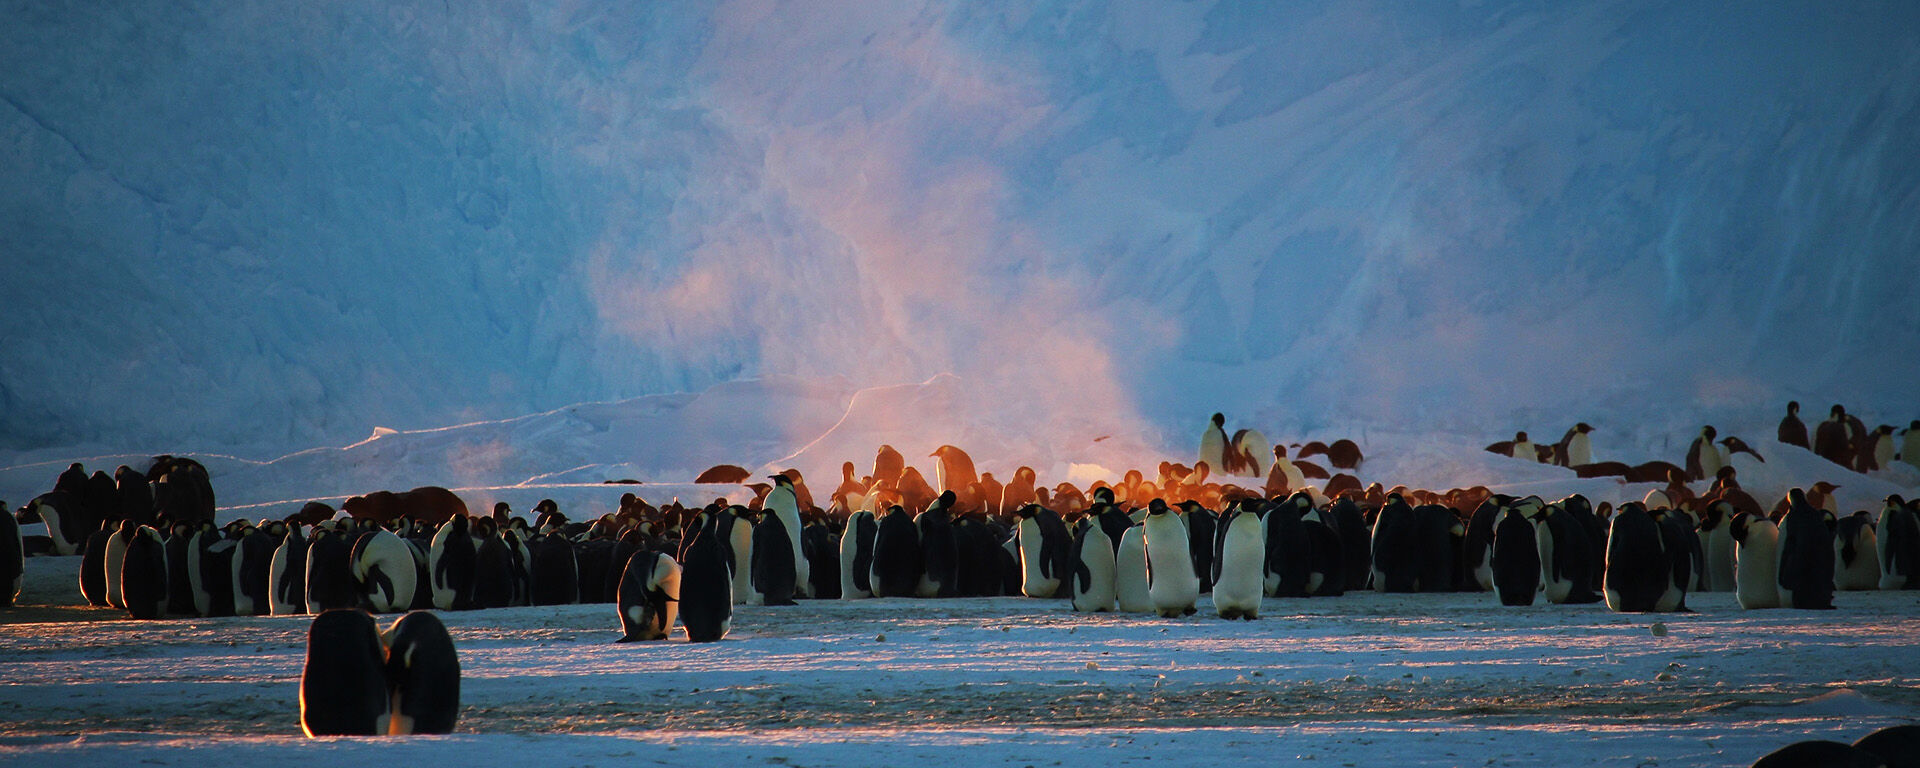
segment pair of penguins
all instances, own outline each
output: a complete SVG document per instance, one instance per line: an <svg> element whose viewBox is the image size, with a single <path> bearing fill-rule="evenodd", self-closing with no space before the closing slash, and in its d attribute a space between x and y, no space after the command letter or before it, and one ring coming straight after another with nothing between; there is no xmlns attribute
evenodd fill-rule
<svg viewBox="0 0 1920 768"><path fill-rule="evenodd" d="M1097 488L1088 514L1075 528L1065 569L1060 566L1058 553L1065 543L1066 529L1054 512L1033 506L1021 509L1015 542L1021 553L1023 594L1034 597L1055 597L1064 581L1076 611L1111 611L1117 605L1122 612L1152 612L1171 619L1196 613L1202 582L1193 558L1193 536L1186 521L1162 500L1153 498L1140 522L1116 505L1111 488ZM1246 561L1238 532L1232 536L1233 569L1229 571L1225 594L1215 585L1215 600L1221 615L1231 618L1257 618L1260 597L1259 572L1255 569L1250 601L1244 597ZM1250 530L1258 525L1251 526L1228 526L1233 531Z"/></svg>
<svg viewBox="0 0 1920 768"><path fill-rule="evenodd" d="M1475 579L1482 589L1493 589L1504 606L1530 606L1541 593L1553 604L1591 604L1602 600L1594 591L1601 562L1593 533L1598 522L1585 498L1577 494L1549 505L1535 495L1517 499L1498 495L1483 503L1469 520L1469 554Z"/></svg>
<svg viewBox="0 0 1920 768"><path fill-rule="evenodd" d="M403 615L382 633L371 615L359 609L335 609L321 612L310 625L307 655L300 683L301 728L308 737L428 734L452 733L459 709L460 666L454 644L443 623L430 611L414 611Z"/></svg>
<svg viewBox="0 0 1920 768"><path fill-rule="evenodd" d="M642 551L632 554L625 563L615 596L624 635L616 642L663 640L668 637L677 619L684 627L689 642L713 642L724 638L730 629L735 593L736 562L731 553L735 531L744 532L743 519L728 509L715 514L703 512L689 528L678 557L660 551ZM753 562L755 586L766 588L772 564ZM775 541L766 547L776 554L792 552ZM787 576L786 593L791 595L793 576ZM797 520L797 501L793 503L793 518ZM767 520L776 520L778 512L767 516ZM757 595L764 601L768 592ZM777 586L767 590L778 594ZM786 496L794 496L788 487Z"/></svg>
<svg viewBox="0 0 1920 768"><path fill-rule="evenodd" d="M1827 740L1807 740L1789 744L1765 755L1752 764L1752 768L1920 768L1920 724L1905 724L1885 727L1872 732L1850 744Z"/></svg>

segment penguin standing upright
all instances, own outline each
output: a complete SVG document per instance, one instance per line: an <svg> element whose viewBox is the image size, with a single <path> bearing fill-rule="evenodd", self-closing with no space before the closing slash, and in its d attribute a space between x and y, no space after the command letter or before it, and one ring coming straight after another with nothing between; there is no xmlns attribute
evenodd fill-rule
<svg viewBox="0 0 1920 768"><path fill-rule="evenodd" d="M750 518L751 513L745 506L733 505L718 512L715 519L718 526L716 530L717 540L727 558L733 580L732 591L736 605L747 603L752 596L751 571L754 525Z"/></svg>
<svg viewBox="0 0 1920 768"><path fill-rule="evenodd" d="M1833 531L1829 526L1829 514L1809 504L1803 489L1795 488L1788 491L1789 512L1780 520L1776 578L1782 605L1798 609L1831 609L1834 589L1834 564Z"/></svg>
<svg viewBox="0 0 1920 768"><path fill-rule="evenodd" d="M677 615L682 567L670 556L663 552L644 551L632 555L625 566L617 597L618 608L624 634L617 642L645 641L665 639L670 631Z"/></svg>
<svg viewBox="0 0 1920 768"><path fill-rule="evenodd" d="M1120 611L1130 613L1150 613L1156 608L1149 590L1149 579L1145 545L1145 529L1143 525L1132 525L1124 532L1115 555L1115 591L1117 604Z"/></svg>
<svg viewBox="0 0 1920 768"><path fill-rule="evenodd" d="M1021 590L1026 597L1047 598L1059 596L1070 566L1070 540L1058 513L1036 504L1030 504L1018 510L1018 545L1023 574Z"/></svg>
<svg viewBox="0 0 1920 768"><path fill-rule="evenodd" d="M716 518L694 531L682 554L682 570L679 583L680 617L690 642L713 642L722 639L728 633L734 600L731 593L732 583L725 550L720 543L721 535Z"/></svg>
<svg viewBox="0 0 1920 768"><path fill-rule="evenodd" d="M529 543L530 604L535 605L566 605L579 603L578 562L572 542L557 534L541 534L533 537Z"/></svg>
<svg viewBox="0 0 1920 768"><path fill-rule="evenodd" d="M1745 609L1764 609L1781 607L1780 595L1775 582L1778 552L1778 530L1775 524L1763 516L1741 513L1734 516L1728 524L1728 531L1734 542L1736 597L1738 603Z"/></svg>
<svg viewBox="0 0 1920 768"><path fill-rule="evenodd" d="M1581 421L1568 430L1554 447L1555 465L1566 467L1572 467L1593 464L1590 436L1591 426Z"/></svg>
<svg viewBox="0 0 1920 768"><path fill-rule="evenodd" d="M1734 591L1737 587L1734 556L1735 543L1731 533L1730 522L1737 512L1731 503L1720 500L1709 504L1699 524L1704 553L1705 590L1717 592Z"/></svg>
<svg viewBox="0 0 1920 768"><path fill-rule="evenodd" d="M415 610L397 619L382 636L388 652L384 670L391 699L391 710L387 735L448 734L453 732L460 707L460 664L451 636L439 618L429 611Z"/></svg>
<svg viewBox="0 0 1920 768"><path fill-rule="evenodd" d="M1312 544L1306 531L1299 506L1291 503L1267 504L1262 520L1265 531L1265 560L1263 568L1263 593L1268 596L1285 597L1309 597L1317 585L1312 583L1313 573Z"/></svg>
<svg viewBox="0 0 1920 768"><path fill-rule="evenodd" d="M475 573L476 548L469 517L462 515L455 515L440 525L430 542L428 557L429 584L435 608L442 610L465 610L473 607L473 585Z"/></svg>
<svg viewBox="0 0 1920 768"><path fill-rule="evenodd" d="M1835 585L1838 590L1877 590L1881 579L1876 532L1867 512L1863 510L1840 520L1835 530Z"/></svg>
<svg viewBox="0 0 1920 768"><path fill-rule="evenodd" d="M1831 407L1829 418L1816 426L1814 437L1813 450L1818 455L1844 467L1853 468L1855 442L1850 430L1846 412L1843 406L1836 404Z"/></svg>
<svg viewBox="0 0 1920 768"><path fill-rule="evenodd" d="M1225 416L1221 413L1215 413L1211 416L1208 427L1202 433L1199 450L1199 461L1205 463L1211 470L1227 475L1228 470L1225 462L1228 442L1224 427Z"/></svg>
<svg viewBox="0 0 1920 768"><path fill-rule="evenodd" d="M798 498L793 479L785 474L776 474L769 477L775 484L763 501L763 510L770 516L777 516L781 524L778 530L785 536L785 543L789 546L794 573L792 577L795 597L811 597L811 581L810 564L806 557L802 544L803 529Z"/></svg>
<svg viewBox="0 0 1920 768"><path fill-rule="evenodd" d="M1143 524L1149 595L1157 612L1163 617L1174 618L1195 613L1199 592L1199 581L1193 569L1186 527L1175 513L1162 500L1155 498L1149 504L1148 514Z"/></svg>
<svg viewBox="0 0 1920 768"><path fill-rule="evenodd" d="M1896 460L1904 462L1915 468L1920 470L1920 420L1913 420L1907 428L1902 431L1902 438L1900 451L1896 456Z"/></svg>
<svg viewBox="0 0 1920 768"><path fill-rule="evenodd" d="M1640 502L1627 502L1613 515L1609 531L1604 582L1604 593L1607 606L1615 612L1654 612L1672 583L1672 564L1669 558L1660 525Z"/></svg>
<svg viewBox="0 0 1920 768"><path fill-rule="evenodd" d="M841 599L862 599L872 597L871 573L877 525L872 511L861 509L853 512L849 517L840 542Z"/></svg>
<svg viewBox="0 0 1920 768"><path fill-rule="evenodd" d="M1787 412L1777 428L1777 438L1778 442L1803 448L1810 448L1807 428L1798 416L1800 406L1797 401L1790 401L1787 405Z"/></svg>
<svg viewBox="0 0 1920 768"><path fill-rule="evenodd" d="M1076 529L1072 543L1073 561L1070 583L1073 610L1084 612L1101 612L1113 610L1116 602L1114 573L1115 549L1103 526L1093 519L1083 519Z"/></svg>
<svg viewBox="0 0 1920 768"><path fill-rule="evenodd" d="M1726 463L1726 458L1715 441L1717 433L1713 426L1703 426L1699 434L1690 445L1686 457L1686 478L1690 481L1701 481L1713 478Z"/></svg>
<svg viewBox="0 0 1920 768"><path fill-rule="evenodd" d="M1415 527L1416 517L1413 509L1398 492L1388 495L1375 520L1371 540L1372 581L1375 591L1393 593L1408 593L1416 591L1420 564L1420 555Z"/></svg>
<svg viewBox="0 0 1920 768"><path fill-rule="evenodd" d="M907 597L915 594L922 576L924 553L920 545L920 530L909 513L899 505L891 505L876 524L869 578L869 584L875 597Z"/></svg>
<svg viewBox="0 0 1920 768"><path fill-rule="evenodd" d="M1492 546L1495 536L1496 522L1512 498L1501 495L1494 495L1481 502L1470 515L1468 524L1463 553L1470 578L1469 585L1477 591L1489 591L1494 589L1495 582L1492 566Z"/></svg>
<svg viewBox="0 0 1920 768"><path fill-rule="evenodd" d="M1224 619L1257 619L1261 605L1266 557L1266 544L1261 519L1253 513L1239 506L1233 506L1223 513L1217 527L1213 585L1213 600L1217 614Z"/></svg>
<svg viewBox="0 0 1920 768"><path fill-rule="evenodd" d="M301 728L308 737L340 735L376 735L388 732L391 700L385 668L387 654L379 631L371 615L357 609L334 609L321 612L310 625L307 655L300 683Z"/></svg>
<svg viewBox="0 0 1920 768"><path fill-rule="evenodd" d="M796 605L794 598L797 592L795 552L789 543L797 538L797 531L790 535L784 515L768 511L753 528L750 604L776 606Z"/></svg>
<svg viewBox="0 0 1920 768"><path fill-rule="evenodd" d="M106 540L102 565L104 572L105 600L109 606L122 609L126 607L121 591L121 575L126 547L136 533L137 525L133 520L122 520Z"/></svg>
<svg viewBox="0 0 1920 768"><path fill-rule="evenodd" d="M168 612L173 615L190 616L199 615L195 605L195 595L190 574L191 546L199 527L193 523L176 522L170 528L166 542L168 569L169 601Z"/></svg>
<svg viewBox="0 0 1920 768"><path fill-rule="evenodd" d="M164 541L157 530L149 526L139 524L128 539L124 553L120 576L122 583L119 593L130 616L135 619L159 619L165 614L168 600L166 551Z"/></svg>
<svg viewBox="0 0 1920 768"><path fill-rule="evenodd" d="M1920 518L1899 495L1890 495L1884 501L1884 507L1879 517L1876 531L1878 555L1882 576L1879 585L1882 590L1920 589L1920 547Z"/></svg>
<svg viewBox="0 0 1920 768"><path fill-rule="evenodd" d="M922 566L915 594L925 598L944 598L957 596L959 572L959 552L949 511L956 502L956 493L947 489L925 510L915 517L914 522L917 529L922 556Z"/></svg>
<svg viewBox="0 0 1920 768"><path fill-rule="evenodd" d="M1502 606L1531 606L1540 589L1542 570L1541 554L1537 545L1535 525L1521 506L1515 505L1502 510L1496 524L1491 556L1494 586Z"/></svg>
<svg viewBox="0 0 1920 768"><path fill-rule="evenodd" d="M295 615L305 612L306 593L305 588L306 560L308 543L303 526L292 522L288 527L288 533L274 550L269 566L269 612L273 615Z"/></svg>
<svg viewBox="0 0 1920 768"><path fill-rule="evenodd" d="M1556 604L1584 604L1598 602L1602 599L1593 589L1595 572L1600 564L1593 558L1587 528L1570 508L1586 506L1586 498L1576 494L1541 509L1534 518L1540 560L1543 591L1549 602Z"/></svg>
<svg viewBox="0 0 1920 768"><path fill-rule="evenodd" d="M234 540L235 546L231 573L235 612L238 616L263 615L271 613L272 562L277 546L271 535L253 526L244 526Z"/></svg>
<svg viewBox="0 0 1920 768"><path fill-rule="evenodd" d="M1204 508L1197 501L1187 500L1179 504L1188 526L1192 559L1200 581L1201 594L1211 593L1214 578L1217 517L1212 511ZM1108 539L1117 549L1118 539L1114 534L1115 529L1109 526ZM1117 529L1123 536L1126 525Z"/></svg>

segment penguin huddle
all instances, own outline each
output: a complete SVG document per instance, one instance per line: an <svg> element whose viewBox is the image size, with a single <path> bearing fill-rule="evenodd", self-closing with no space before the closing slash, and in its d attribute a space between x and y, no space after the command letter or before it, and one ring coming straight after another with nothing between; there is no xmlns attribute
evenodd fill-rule
<svg viewBox="0 0 1920 768"><path fill-rule="evenodd" d="M303 732L309 737L432 734L446 734L454 731L459 708L460 664L450 635L438 617L427 611L406 612L382 633L369 613L356 609L332 609L321 612L310 625L307 654L300 682L300 719Z"/></svg>

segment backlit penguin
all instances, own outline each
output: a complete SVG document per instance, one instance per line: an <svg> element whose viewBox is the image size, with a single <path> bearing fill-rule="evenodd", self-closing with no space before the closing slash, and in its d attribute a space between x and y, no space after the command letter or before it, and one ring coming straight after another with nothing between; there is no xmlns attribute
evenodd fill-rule
<svg viewBox="0 0 1920 768"><path fill-rule="evenodd" d="M169 614L187 616L198 615L193 584L190 574L190 562L192 558L194 538L200 526L193 523L176 522L171 527L166 544L168 567L169 601Z"/></svg>
<svg viewBox="0 0 1920 768"><path fill-rule="evenodd" d="M1206 464L1215 471L1226 474L1225 458L1227 447L1227 436L1224 430L1224 414L1214 413L1201 438L1199 450L1199 461Z"/></svg>
<svg viewBox="0 0 1920 768"><path fill-rule="evenodd" d="M412 611L399 618L383 635L388 651L384 674L391 697L391 713L387 731L389 735L444 734L453 733L460 705L460 667L453 641L443 623L430 611Z"/></svg>
<svg viewBox="0 0 1920 768"><path fill-rule="evenodd" d="M1300 507L1292 503L1266 504L1266 511L1262 518L1265 530L1265 558L1263 576L1263 590L1265 595L1280 597L1309 597L1316 585L1311 582L1313 576L1311 543L1302 520Z"/></svg>
<svg viewBox="0 0 1920 768"><path fill-rule="evenodd" d="M1614 514L1610 525L1604 582L1606 603L1614 612L1654 612L1672 585L1672 564L1668 556L1660 525L1639 502L1627 502Z"/></svg>
<svg viewBox="0 0 1920 768"><path fill-rule="evenodd" d="M920 530L908 513L900 505L891 505L876 525L868 583L875 597L903 597L915 594L921 578L924 555L919 541Z"/></svg>
<svg viewBox="0 0 1920 768"><path fill-rule="evenodd" d="M942 445L930 455L938 460L935 472L935 490L961 492L971 485L977 484L979 479L970 456L963 450L951 445Z"/></svg>
<svg viewBox="0 0 1920 768"><path fill-rule="evenodd" d="M1536 543L1535 526L1521 506L1515 505L1502 510L1496 525L1491 557L1495 589L1502 604L1509 606L1531 606L1540 589L1542 572L1541 554Z"/></svg>
<svg viewBox="0 0 1920 768"><path fill-rule="evenodd" d="M799 512L799 502L792 478L782 474L770 475L775 487L770 490L762 504L767 516L777 516L782 524L777 531L785 535L785 543L789 546L794 573L791 579L794 585L794 596L811 596L810 565L803 550L801 537L803 528ZM756 549L760 543L756 540Z"/></svg>
<svg viewBox="0 0 1920 768"><path fill-rule="evenodd" d="M711 523L693 532L693 539L683 552L683 568L680 579L680 617L690 642L713 642L722 639L728 633L734 600L731 594L732 581L724 548L720 544L718 527Z"/></svg>
<svg viewBox="0 0 1920 768"><path fill-rule="evenodd" d="M1386 503L1377 515L1372 536L1372 580L1375 591L1396 593L1415 592L1419 573L1419 556L1415 526L1415 513L1399 493L1389 495Z"/></svg>
<svg viewBox="0 0 1920 768"><path fill-rule="evenodd" d="M883 444L877 450L872 473L873 479L877 482L883 481L887 483L897 485L905 469L904 456L891 446Z"/></svg>
<svg viewBox="0 0 1920 768"><path fill-rule="evenodd" d="M1162 617L1173 618L1195 613L1199 592L1199 581L1193 569L1186 527L1162 500L1156 498L1150 502L1148 515L1144 522L1148 591L1156 610Z"/></svg>
<svg viewBox="0 0 1920 768"><path fill-rule="evenodd" d="M89 605L105 607L110 605L107 589L107 550L115 531L102 529L90 533L82 545L80 569L78 577L81 594Z"/></svg>
<svg viewBox="0 0 1920 768"><path fill-rule="evenodd" d="M1155 604L1149 590L1149 579L1146 555L1145 530L1144 525L1133 525L1124 533L1115 556L1115 589L1117 604L1120 611L1130 613L1149 613L1155 611Z"/></svg>
<svg viewBox="0 0 1920 768"><path fill-rule="evenodd" d="M949 490L942 492L935 502L914 518L921 550L921 571L916 590L918 596L928 598L943 598L956 596L958 585L959 553L949 512L956 501L956 494Z"/></svg>
<svg viewBox="0 0 1920 768"><path fill-rule="evenodd" d="M1222 514L1217 530L1213 598L1217 614L1223 619L1258 619L1262 599L1266 551L1265 535L1259 516L1235 505Z"/></svg>
<svg viewBox="0 0 1920 768"><path fill-rule="evenodd" d="M1876 533L1867 512L1861 511L1839 520L1835 534L1835 585L1838 590L1877 590L1881 579Z"/></svg>
<svg viewBox="0 0 1920 768"><path fill-rule="evenodd" d="M302 525L291 524L287 535L275 550L270 563L270 580L269 609L272 615L295 615L305 612L306 604L305 578L308 542Z"/></svg>
<svg viewBox="0 0 1920 768"><path fill-rule="evenodd" d="M1544 508L1536 517L1536 537L1541 559L1543 591L1550 602L1556 604L1585 604L1598 602L1602 599L1593 589L1600 563L1593 558L1587 527L1568 507L1576 505L1585 506L1586 498L1575 495Z"/></svg>
<svg viewBox="0 0 1920 768"><path fill-rule="evenodd" d="M1343 498L1330 505L1329 512L1333 519L1341 541L1341 566L1345 576L1344 591L1368 589L1372 568L1372 545L1370 531L1364 515L1353 499Z"/></svg>
<svg viewBox="0 0 1920 768"><path fill-rule="evenodd" d="M838 540L823 518L815 518L807 523L802 533L803 548L807 554L812 582L811 593L815 599L838 599L842 596L838 560Z"/></svg>
<svg viewBox="0 0 1920 768"><path fill-rule="evenodd" d="M1116 602L1114 565L1115 549L1104 528L1094 520L1086 519L1076 529L1072 544L1073 566L1071 573L1071 597L1074 610L1084 612L1100 612L1113 610Z"/></svg>
<svg viewBox="0 0 1920 768"><path fill-rule="evenodd" d="M1193 561L1201 582L1200 586L1202 594L1211 592L1214 576L1217 517L1212 511L1204 508L1197 501L1187 500L1179 505L1187 522ZM1118 527L1108 526L1108 540L1117 551L1118 535L1124 535L1125 525ZM1124 520L1130 524L1129 520L1116 510L1110 517L1118 522Z"/></svg>
<svg viewBox="0 0 1920 768"><path fill-rule="evenodd" d="M1020 518L1018 542L1023 574L1021 592L1027 597L1048 598L1059 596L1066 576L1070 571L1070 539L1058 513L1038 505L1027 505L1016 512Z"/></svg>
<svg viewBox="0 0 1920 768"><path fill-rule="evenodd" d="M232 571L236 542L209 524L202 527L194 539L189 571L194 581L196 607L202 617L222 617L234 615L234 603Z"/></svg>
<svg viewBox="0 0 1920 768"><path fill-rule="evenodd" d="M673 558L662 552L646 551L632 555L625 567L617 596L618 606L624 634L617 642L660 640L666 638L677 616L682 568Z"/></svg>
<svg viewBox="0 0 1920 768"><path fill-rule="evenodd" d="M1424 504L1415 508L1414 533L1417 564L1416 590L1423 592L1450 592L1458 580L1455 571L1459 540L1464 538L1464 526L1460 524L1450 508L1436 504Z"/></svg>
<svg viewBox="0 0 1920 768"><path fill-rule="evenodd" d="M11 510L4 501L0 501L0 608L11 608L15 603L22 590L25 565L24 538L21 534L19 524Z"/></svg>
<svg viewBox="0 0 1920 768"><path fill-rule="evenodd" d="M1892 590L1920 588L1920 574L1915 573L1920 564L1920 517L1897 494L1886 498L1878 520L1876 535L1881 573L1880 589Z"/></svg>
<svg viewBox="0 0 1920 768"><path fill-rule="evenodd" d="M1777 428L1777 440L1782 443L1810 449L1807 428L1797 415L1800 407L1798 401L1790 401L1787 406L1787 412Z"/></svg>
<svg viewBox="0 0 1920 768"><path fill-rule="evenodd" d="M158 531L149 526L140 525L134 531L126 544L120 576L122 583L119 593L131 617L135 619L158 619L164 615L168 603L166 546Z"/></svg>
<svg viewBox="0 0 1920 768"><path fill-rule="evenodd" d="M456 515L441 525L430 543L428 561L429 581L434 607L440 610L466 610L472 608L476 557L477 553L469 517Z"/></svg>
<svg viewBox="0 0 1920 768"><path fill-rule="evenodd" d="M1513 502L1510 497L1496 495L1481 502L1472 513L1469 520L1463 553L1470 576L1470 584L1478 591L1489 591L1494 589L1495 580L1492 565L1492 546L1495 534L1496 522L1507 504Z"/></svg>
<svg viewBox="0 0 1920 768"><path fill-rule="evenodd" d="M115 470L114 479L116 487L117 513L122 519L130 519L141 525L157 525L154 500L151 486L143 475L124 465Z"/></svg>
<svg viewBox="0 0 1920 768"><path fill-rule="evenodd" d="M1735 543L1731 533L1730 522L1737 512L1731 503L1724 501L1716 501L1709 505L1702 517L1698 527L1702 540L1705 558L1706 590L1715 592L1734 591L1736 587L1734 551Z"/></svg>
<svg viewBox="0 0 1920 768"><path fill-rule="evenodd" d="M492 519L483 518L473 522L476 539L473 590L473 607L478 608L494 608L507 607L512 604L514 597L513 555L506 542L499 534Z"/></svg>
<svg viewBox="0 0 1920 768"><path fill-rule="evenodd" d="M308 649L300 687L301 725L307 737L385 734L389 728L391 697L385 670L386 652L378 629L371 615L356 609L337 609L321 612L310 627Z"/></svg>
<svg viewBox="0 0 1920 768"><path fill-rule="evenodd" d="M1780 596L1776 583L1776 574L1778 551L1778 527L1764 516L1742 513L1734 516L1728 525L1730 534L1735 542L1735 567L1736 597L1739 604L1746 609L1764 609L1781 607Z"/></svg>
<svg viewBox="0 0 1920 768"><path fill-rule="evenodd" d="M861 599L872 597L871 574L877 525L873 513L867 509L855 510L849 517L840 543L841 598L846 599Z"/></svg>
<svg viewBox="0 0 1920 768"><path fill-rule="evenodd" d="M798 532L788 533L786 515L770 511L763 515L753 531L750 604L776 606L795 605L797 569L794 560L796 552L791 543L797 540ZM788 502L793 498L790 492L785 495Z"/></svg>
<svg viewBox="0 0 1920 768"><path fill-rule="evenodd" d="M137 524L130 520L122 520L106 540L103 565L104 573L105 596L108 605L115 608L126 608L121 591L121 573L126 547L137 530Z"/></svg>
<svg viewBox="0 0 1920 768"><path fill-rule="evenodd" d="M753 523L747 516L751 514L747 508L739 505L733 505L716 514L718 542L728 558L733 580L733 594L736 605L746 603L752 594L751 577L751 562L754 527Z"/></svg>
<svg viewBox="0 0 1920 768"><path fill-rule="evenodd" d="M77 497L62 491L53 491L39 496L30 501L26 509L26 518L30 520L37 519L45 524L51 543L51 550L54 555L67 556L81 553L93 531L85 528L85 517L77 508Z"/></svg>
<svg viewBox="0 0 1920 768"><path fill-rule="evenodd" d="M1781 520L1776 576L1782 606L1800 609L1831 609L1834 589L1833 532L1828 523L1828 513L1811 506L1801 488L1789 490L1789 511Z"/></svg>
<svg viewBox="0 0 1920 768"><path fill-rule="evenodd" d="M572 544L562 536L549 534L534 537L530 545L531 604L544 606L574 604L579 602L578 565Z"/></svg>
<svg viewBox="0 0 1920 768"><path fill-rule="evenodd" d="M1689 481L1699 481L1713 478L1726 463L1726 458L1715 443L1716 431L1711 425L1703 427L1698 435L1690 445L1686 457L1686 476Z"/></svg>
<svg viewBox="0 0 1920 768"><path fill-rule="evenodd" d="M265 615L271 612L272 562L277 544L270 535L253 526L246 526L237 532L231 572L235 614L240 616Z"/></svg>

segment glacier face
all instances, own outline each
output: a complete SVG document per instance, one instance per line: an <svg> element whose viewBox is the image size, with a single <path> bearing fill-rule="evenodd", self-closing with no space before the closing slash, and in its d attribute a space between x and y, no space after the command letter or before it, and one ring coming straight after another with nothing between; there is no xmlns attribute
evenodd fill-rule
<svg viewBox="0 0 1920 768"><path fill-rule="evenodd" d="M1729 10L1684 3L1044 3L623 4L574 1L521 10L405 2L279 7L12 3L0 13L0 242L10 306L0 317L0 450L81 444L274 451L355 440L377 424L413 429L774 374L888 385L953 372L1028 423L1137 422L1184 436L1214 409L1301 429L1384 421L1500 431L1517 418L1635 414L1653 403L1690 413L1772 411L1781 399L1836 400L1893 424L1912 418L1920 357L1920 8L1904 3L1751 3Z"/></svg>

